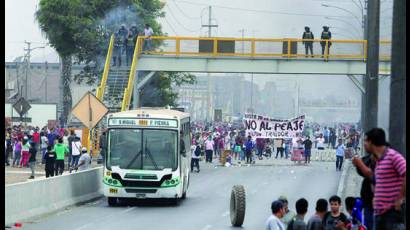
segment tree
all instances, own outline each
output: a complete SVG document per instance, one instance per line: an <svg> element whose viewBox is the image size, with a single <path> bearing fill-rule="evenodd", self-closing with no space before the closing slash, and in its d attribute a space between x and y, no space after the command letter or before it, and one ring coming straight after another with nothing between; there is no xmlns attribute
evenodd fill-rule
<svg viewBox="0 0 410 230"><path fill-rule="evenodd" d="M51 45L56 50L59 55L61 60L60 97L59 104L62 104L62 112L60 116L62 124L66 124L72 105L72 100L70 86L71 81L74 80L78 83L84 82L88 84L92 84L96 82L102 74L104 59L107 52L110 35L119 28L121 24L125 24L129 26L134 24L142 31L145 23L149 23L157 35L163 35L160 24L156 22L156 18L164 16L163 8L165 4L157 0L45 0L41 0L39 4L39 8L36 14L36 18L39 23L41 29L45 34ZM196 81L193 76L185 73L168 73L163 72L157 73L152 86L161 93L159 103L152 106L161 106L167 104L174 104L177 97L172 90L172 84L192 83ZM83 70L72 79L71 68L73 63L84 64Z"/></svg>

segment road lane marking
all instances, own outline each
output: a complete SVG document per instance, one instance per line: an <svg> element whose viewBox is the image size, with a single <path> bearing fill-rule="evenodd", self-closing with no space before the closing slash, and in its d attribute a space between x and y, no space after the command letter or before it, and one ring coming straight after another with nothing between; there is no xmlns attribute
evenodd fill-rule
<svg viewBox="0 0 410 230"><path fill-rule="evenodd" d="M211 225L206 225L205 227L200 230L207 230L211 228L213 226Z"/></svg>
<svg viewBox="0 0 410 230"><path fill-rule="evenodd" d="M114 216L126 213L136 208L137 207L130 207L125 210L117 213L112 213L114 214L107 215L102 218L96 220L81 226L75 229L76 230L81 230L90 226L94 224L95 223L99 222L99 223L108 221L108 220Z"/></svg>

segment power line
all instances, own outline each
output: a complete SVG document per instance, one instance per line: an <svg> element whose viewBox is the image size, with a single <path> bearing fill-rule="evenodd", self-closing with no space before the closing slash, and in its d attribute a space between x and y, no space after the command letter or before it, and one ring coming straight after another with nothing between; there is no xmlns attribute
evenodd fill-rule
<svg viewBox="0 0 410 230"><path fill-rule="evenodd" d="M187 28L182 24L181 24L177 18L176 18L171 9L168 5L167 6L169 10L169 12L174 19L177 23L178 24L183 28L188 31L191 32L197 32L200 30L193 31L195 30L191 30Z"/></svg>
<svg viewBox="0 0 410 230"><path fill-rule="evenodd" d="M165 16L164 18L166 22L170 27L173 32L174 32L176 36L178 35L172 26L169 22Z"/></svg>
<svg viewBox="0 0 410 230"><path fill-rule="evenodd" d="M189 19L195 20L200 19L202 18L199 17L191 17L186 14L185 14L183 10L181 10L176 1L173 1L175 6L176 6L176 7L183 15Z"/></svg>
<svg viewBox="0 0 410 230"><path fill-rule="evenodd" d="M210 5L213 7L227 9L233 10L244 11L259 13L275 14L284 15L306 16L317 17L329 16L333 16L334 15L329 15L311 14L294 13L290 13L275 11L259 10L247 9L241 8L231 7L216 5ZM199 5L203 5L208 6L208 4L198 3L188 1L184 0L180 0L177 2L183 2L188 4ZM168 0L171 1L177 1L175 0Z"/></svg>

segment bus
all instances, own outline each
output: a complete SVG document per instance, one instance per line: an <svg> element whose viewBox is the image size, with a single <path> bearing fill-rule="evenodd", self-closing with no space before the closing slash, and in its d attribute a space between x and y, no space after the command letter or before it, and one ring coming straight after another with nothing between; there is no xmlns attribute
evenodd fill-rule
<svg viewBox="0 0 410 230"><path fill-rule="evenodd" d="M140 109L125 111L107 115L107 153L104 160L103 181L103 188L104 194L108 199L109 206L114 206L123 198L134 198L138 199L159 198L169 198L173 200L177 203L180 199L185 199L189 184L190 166L191 157L190 148L191 141L190 128L190 115L187 113L165 108L138 108Z"/></svg>

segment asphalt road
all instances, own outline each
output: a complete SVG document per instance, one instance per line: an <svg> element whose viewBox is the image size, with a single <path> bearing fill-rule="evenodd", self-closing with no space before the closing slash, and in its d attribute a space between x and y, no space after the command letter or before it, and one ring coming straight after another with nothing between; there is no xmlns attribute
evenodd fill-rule
<svg viewBox="0 0 410 230"><path fill-rule="evenodd" d="M296 200L303 197L309 201L308 213L305 219L309 218L314 212L316 200L320 198L328 199L332 195L336 194L341 172L336 172L334 162L314 162L309 166L297 165L234 167L227 168L201 163L201 172L191 174L191 181L186 200L182 201L178 206L158 201L138 203L132 202L120 207L109 207L105 197L92 202L78 206L71 207L54 214L24 223L22 229L29 229L88 230L97 229L101 230L108 229L125 230L129 229L138 230L155 229L186 230L234 229L230 225L229 208L230 194L232 186L236 184L244 185L246 193L246 211L243 229L264 229L264 224L270 213L270 203L281 195L286 195L289 200L289 207L294 211Z"/></svg>

